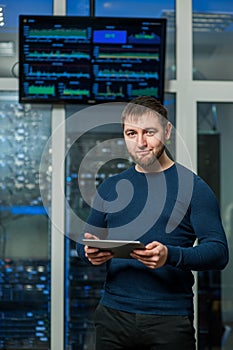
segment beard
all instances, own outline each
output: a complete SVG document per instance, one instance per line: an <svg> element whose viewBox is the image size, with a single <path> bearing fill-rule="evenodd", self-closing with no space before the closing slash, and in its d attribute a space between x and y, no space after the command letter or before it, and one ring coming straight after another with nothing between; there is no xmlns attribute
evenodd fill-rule
<svg viewBox="0 0 233 350"><path fill-rule="evenodd" d="M154 166L157 168L158 168L159 162L158 162L160 157L161 157L165 150L165 146L166 145L162 144L156 153L152 153L151 155L143 157L138 156L137 154L132 154L129 150L129 154L135 163L139 165L142 169L149 170Z"/></svg>

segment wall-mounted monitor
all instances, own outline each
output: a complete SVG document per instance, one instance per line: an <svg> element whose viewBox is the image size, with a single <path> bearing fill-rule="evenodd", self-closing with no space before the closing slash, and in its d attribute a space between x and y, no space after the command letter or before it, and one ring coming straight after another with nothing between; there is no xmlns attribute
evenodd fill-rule
<svg viewBox="0 0 233 350"><path fill-rule="evenodd" d="M20 15L19 20L19 103L37 103L62 104L67 103L88 104L123 101L129 101L135 97L143 95L153 96L163 102L165 61L166 19L148 18L85 17L69 16L38 16Z"/></svg>

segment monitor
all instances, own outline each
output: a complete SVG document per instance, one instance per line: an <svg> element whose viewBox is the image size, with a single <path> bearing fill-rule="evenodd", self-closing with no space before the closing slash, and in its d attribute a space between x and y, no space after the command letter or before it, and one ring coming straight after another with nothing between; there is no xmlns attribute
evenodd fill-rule
<svg viewBox="0 0 233 350"><path fill-rule="evenodd" d="M138 96L144 95L153 96L163 102L164 84L166 25L166 19L158 18L127 18L105 17L53 16L19 15L19 102L24 103L66 104L67 103L88 104L129 101Z"/></svg>

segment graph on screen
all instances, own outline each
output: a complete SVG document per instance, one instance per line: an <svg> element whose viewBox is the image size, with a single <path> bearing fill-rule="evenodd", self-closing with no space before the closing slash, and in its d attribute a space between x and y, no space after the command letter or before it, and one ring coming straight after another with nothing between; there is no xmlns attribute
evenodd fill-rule
<svg viewBox="0 0 233 350"><path fill-rule="evenodd" d="M82 103L89 104L116 101L127 101L140 95L146 95L153 96L163 101L166 29L166 19L91 17L63 16L26 16L20 15L19 30L19 101L27 103Z"/></svg>

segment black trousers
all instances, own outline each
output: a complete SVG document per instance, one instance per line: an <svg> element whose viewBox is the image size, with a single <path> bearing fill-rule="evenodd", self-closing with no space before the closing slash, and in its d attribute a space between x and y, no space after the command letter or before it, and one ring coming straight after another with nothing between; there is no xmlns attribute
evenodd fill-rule
<svg viewBox="0 0 233 350"><path fill-rule="evenodd" d="M96 350L195 350L195 331L192 322L188 316L177 316L149 315L135 314L121 311L106 307L102 305L98 305L95 314L96 340Z"/></svg>

